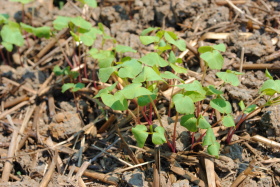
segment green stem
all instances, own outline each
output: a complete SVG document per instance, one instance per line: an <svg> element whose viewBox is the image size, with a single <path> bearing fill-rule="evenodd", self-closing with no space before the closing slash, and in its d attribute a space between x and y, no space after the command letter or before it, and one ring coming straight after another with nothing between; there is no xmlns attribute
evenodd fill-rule
<svg viewBox="0 0 280 187"><path fill-rule="evenodd" d="M158 119L161 126L163 127L163 125L160 117L158 111L154 102L150 95L148 95L149 98L153 106L154 110L154 111L156 114Z"/></svg>

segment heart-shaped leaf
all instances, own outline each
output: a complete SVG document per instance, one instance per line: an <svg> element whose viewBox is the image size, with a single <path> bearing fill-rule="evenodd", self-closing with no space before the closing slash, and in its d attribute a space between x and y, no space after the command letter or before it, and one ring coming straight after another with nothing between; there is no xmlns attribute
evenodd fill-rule
<svg viewBox="0 0 280 187"><path fill-rule="evenodd" d="M208 146L207 148L207 152L211 155L216 156L216 159L219 155L220 144L216 141L214 144Z"/></svg>
<svg viewBox="0 0 280 187"><path fill-rule="evenodd" d="M143 69L141 64L135 59L130 59L132 60L126 61L122 64L120 65L121 67L118 72L119 77L124 78L135 78L142 70Z"/></svg>
<svg viewBox="0 0 280 187"><path fill-rule="evenodd" d="M164 67L168 65L168 62L167 62L156 53L155 52L151 52L139 59L139 61L147 65L152 66L152 67L156 65L157 66Z"/></svg>
<svg viewBox="0 0 280 187"><path fill-rule="evenodd" d="M200 117L198 121L199 128L203 129L207 129L212 127L211 126L209 123L205 118L206 117L200 116Z"/></svg>
<svg viewBox="0 0 280 187"><path fill-rule="evenodd" d="M185 96L181 94L175 94L177 95L173 96L173 101L175 105L176 111L182 114L192 114L194 112L195 108L194 104L192 100L189 96Z"/></svg>
<svg viewBox="0 0 280 187"><path fill-rule="evenodd" d="M119 110L123 111L128 109L128 102L124 97L123 95L118 92L117 91L114 95L105 93L101 94L100 93L101 97L101 98L104 104L108 106L114 110Z"/></svg>
<svg viewBox="0 0 280 187"><path fill-rule="evenodd" d="M214 133L212 128L208 128L205 137L204 135L203 144L201 145L205 146L207 145L211 145L215 144L216 140Z"/></svg>
<svg viewBox="0 0 280 187"><path fill-rule="evenodd" d="M224 113L228 114L232 112L231 106L229 102L219 98L215 99L214 99L210 101L210 106L215 109L222 113Z"/></svg>
<svg viewBox="0 0 280 187"><path fill-rule="evenodd" d="M154 94L147 89L143 87L141 83L133 83L131 84L130 84L125 87L120 91L118 92L120 93L127 99L133 99L140 96L146 95L150 95Z"/></svg>
<svg viewBox="0 0 280 187"><path fill-rule="evenodd" d="M136 127L132 128L132 132L136 140L138 145L140 148L144 147L144 145L149 134L147 131L147 129L145 125L136 125Z"/></svg>
<svg viewBox="0 0 280 187"><path fill-rule="evenodd" d="M225 115L227 116L223 116L222 120L222 124L226 127L231 127L235 126L235 123L233 117L230 115Z"/></svg>
<svg viewBox="0 0 280 187"><path fill-rule="evenodd" d="M153 131L152 138L152 142L156 145L160 145L166 142L166 140L164 132L165 131L163 127L159 126L154 129L155 131L154 133Z"/></svg>
<svg viewBox="0 0 280 187"><path fill-rule="evenodd" d="M180 124L186 128L190 131L193 132L197 132L198 128L197 127L197 118L195 118L195 116L193 114L189 114L184 116L181 118Z"/></svg>
<svg viewBox="0 0 280 187"><path fill-rule="evenodd" d="M217 50L213 50L212 52L209 51L202 54L200 56L208 65L211 69L215 69L219 70L223 67L224 61L223 57L222 56Z"/></svg>

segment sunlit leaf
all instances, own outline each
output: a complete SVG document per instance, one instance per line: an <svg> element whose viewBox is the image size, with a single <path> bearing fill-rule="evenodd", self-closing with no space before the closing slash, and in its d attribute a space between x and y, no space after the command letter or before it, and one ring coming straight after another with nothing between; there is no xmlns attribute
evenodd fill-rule
<svg viewBox="0 0 280 187"><path fill-rule="evenodd" d="M197 120L194 115L195 114L190 114L183 116L181 119L180 124L186 128L190 131L193 132L197 132L198 128L197 127Z"/></svg>
<svg viewBox="0 0 280 187"><path fill-rule="evenodd" d="M132 132L136 140L138 145L140 148L144 147L144 145L149 134L147 131L147 129L145 125L136 125L136 127L132 128Z"/></svg>
<svg viewBox="0 0 280 187"><path fill-rule="evenodd" d="M166 140L164 132L165 131L163 127L159 126L154 129L155 131L154 133L153 131L152 138L152 142L156 145L160 145L167 142L166 141Z"/></svg>
<svg viewBox="0 0 280 187"><path fill-rule="evenodd" d="M176 111L182 114L191 114L193 113L195 109L194 104L192 100L189 96L185 96L182 94L175 94L177 95L173 96L173 101L175 105Z"/></svg>

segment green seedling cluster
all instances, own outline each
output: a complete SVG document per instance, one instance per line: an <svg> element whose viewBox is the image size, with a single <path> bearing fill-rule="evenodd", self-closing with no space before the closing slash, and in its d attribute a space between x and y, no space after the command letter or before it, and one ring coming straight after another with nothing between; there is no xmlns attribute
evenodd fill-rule
<svg viewBox="0 0 280 187"><path fill-rule="evenodd" d="M128 111L130 103L134 103L142 114L149 126L141 124L140 119L135 119L137 125L132 128L132 132L140 148L144 146L149 135L152 136L152 142L156 145L160 145L167 142L172 151L176 151L175 142L176 138L174 134L172 141L168 140L168 136L165 132L155 104L159 99L160 91L158 90L159 84L164 83L170 87L175 86L181 88L181 91L172 96L170 108L174 108L176 112L176 117L181 116L180 120L180 124L186 128L192 135L192 144L201 144L206 147L209 154L218 156L220 145L215 136L213 129L216 125L223 125L230 128L228 136L228 141L230 141L232 134L247 117L258 108L254 102L265 95L269 97L267 103L262 107L279 104L280 98L273 95L280 93L280 80L274 80L267 70L266 75L269 79L261 86L259 96L253 102L246 106L242 100L239 104L241 110L244 114L238 122L235 122L230 102L225 99L224 94L221 88L226 84L230 84L237 87L240 83L238 76L242 76L242 73L230 70L220 71L223 67L224 61L222 54L226 49L226 45L222 44L210 46L203 46L198 49L201 59L205 62L204 75L209 69L218 70L216 76L224 82L221 86L217 87L213 85L204 86L201 82L196 80L186 85L179 74L187 74L187 69L182 66L182 59L177 57L177 54L186 50L186 43L173 32L163 30L159 28L148 28L143 31L140 36L140 41L145 45L154 45L154 51L146 54L138 59L125 56L128 52L133 53L138 52L130 47L116 44L116 40L105 34L102 23L94 27L87 21L81 17L70 17L58 16L53 22L53 28L47 27L42 27L36 28L26 24L9 21L5 15L0 15L1 37L1 44L9 51L13 50L13 46L22 46L24 43L24 38L22 34L24 31L32 34L37 37L43 37L48 38L52 37L54 33L63 29L68 29L74 40L79 48L83 45L88 52L87 55L92 57L98 64L98 77L100 81L105 83L111 79L118 80L110 86L100 90L94 98L100 98L104 104L114 110ZM53 71L55 75L69 78L69 82L63 84L62 89L63 93L69 89L75 97L74 93L85 86L81 81L81 72L70 71L70 66L62 69L58 66L54 67ZM221 119L212 123L204 115L206 111L201 110L201 105L210 97L210 101L206 110L217 110L221 115ZM112 49L99 49L92 47L97 37L102 37L103 44L107 40L112 40L114 45ZM96 1L84 0L80 1L96 8ZM159 124L153 124L153 118L158 117ZM195 133L201 133L200 138L195 139ZM31 0L17 0L24 4ZM183 84L173 84L178 82ZM86 70L84 75L87 75Z"/></svg>
<svg viewBox="0 0 280 187"><path fill-rule="evenodd" d="M119 62L114 62L115 54L120 52L117 47L112 51L90 51L91 56L98 60L100 68L99 73L99 77L102 82L107 82L111 76L119 77L122 83L117 82L110 87L100 90L96 97L100 97L104 104L115 110L128 110L129 101L135 101L141 107L146 107L158 99L159 92L157 86L160 82L164 82L172 86L169 80L183 81L178 75L181 73L187 73L187 69L181 66L182 59L176 57L175 53L186 49L185 41L181 40L172 32L162 30L159 28L148 28L142 32L140 39L142 43L146 45L153 44L156 51L147 54L139 59L133 59L129 57L122 58ZM171 97L177 113L182 115L180 124L188 129L193 135L202 130L206 131L198 141L201 140L203 146L207 146L208 153L212 155L218 156L220 145L215 136L213 131L213 127L219 124L232 128L229 134L231 136L235 129L246 119L246 115L236 124L233 117L231 104L225 98L221 87L217 88L214 85L204 86L197 80L191 83L175 85L183 90ZM154 130L153 124L148 121L150 128L140 124L135 126L132 131L140 147L143 147L150 133L152 136L152 142L155 144L161 144L167 141L163 127L157 126ZM224 62L221 52L225 52L226 48L224 44L219 44L212 46L204 46L199 48L200 56L205 62L206 68L218 70L222 69ZM206 111L200 111L198 106L202 104L206 98L211 98L209 108L216 110L220 113L222 117L220 121L210 124L208 119L203 116ZM215 74L219 78L226 84L230 84L237 87L240 83L238 78L242 73L230 70L223 72L219 71ZM280 81L275 81L271 79L266 81L260 90L260 96L265 95L272 95L280 92L278 85ZM258 108L254 103L246 107L242 101L240 101L240 107L244 114L249 114ZM118 84L122 84L123 89L112 93ZM131 48L127 47L121 52L134 52ZM171 67L171 71L164 71L167 67ZM274 103L279 101L279 99L274 99ZM270 100L267 104L271 104Z"/></svg>

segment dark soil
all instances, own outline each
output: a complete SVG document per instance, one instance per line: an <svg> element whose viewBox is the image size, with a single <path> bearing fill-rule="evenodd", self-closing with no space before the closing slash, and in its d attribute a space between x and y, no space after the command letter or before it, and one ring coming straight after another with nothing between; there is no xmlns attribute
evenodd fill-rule
<svg viewBox="0 0 280 187"><path fill-rule="evenodd" d="M76 93L75 100L71 92L61 93L61 82L51 73L54 65L67 66L66 55L72 63L78 57L73 55L73 41L69 41L51 55L46 56L71 36L65 33L47 53L38 59L38 53L51 41L26 35L26 45L8 53L0 44L0 97L1 101L0 122L0 176L3 180L4 165L9 161L11 168L8 181L0 181L0 186L155 186L208 186L280 186L280 129L280 122L279 106L274 106L263 109L244 122L234 135L230 144L226 144L227 128L217 127L215 132L221 144L219 159L208 155L206 149L198 145L191 148L191 136L187 129L179 125L177 127L176 153L172 153L167 145L156 147L149 141L144 148L137 148L131 129L135 124L130 114L110 110L92 98L103 85L96 83L97 62L86 56L86 51L81 51L82 61L89 69L83 80L87 87ZM238 103L243 100L246 105L252 102L259 94L259 89L266 78L264 64L276 80L279 76L280 62L280 0L269 1L265 0L251 1L231 1L245 13L240 13L225 1L191 0L187 1L179 0L143 0L121 1L106 0L98 2L98 8L89 8L84 15L95 26L99 23L104 23L106 33L115 38L118 44L130 46L138 52L124 54L137 58L153 50L153 46L143 46L138 38L141 31L149 27L157 27L176 32L179 36L196 49L200 46L224 43L228 49L223 55L225 59L223 70L229 69L243 72L240 87L225 86L226 99L231 102L236 122L240 119ZM12 19L36 26L52 26L52 22L58 15L74 17L81 16L85 8L78 2L67 1L61 9L47 1L37 1L27 4L24 8L26 13L23 17L21 4L5 0L1 0L0 13L8 14ZM168 117L169 100L163 97L157 104L166 131L172 138L175 116ZM190 73L184 76L186 80L202 73L197 55L189 51L183 58L184 66L198 74ZM205 84L219 84L220 80L215 76L214 71L208 71ZM267 144L256 139L256 135L267 140L273 140L276 144ZM159 178L155 178L156 166L161 163ZM114 44L109 42L103 44L104 49L112 48ZM244 53L244 67L240 69L242 49ZM98 38L94 45L102 47L102 40ZM256 105L263 105L267 98L261 98ZM13 158L9 160L5 157L15 151ZM149 162L140 167L130 167L144 162ZM35 8L34 17L29 10ZM214 169L210 170L207 165L213 165ZM153 123L157 124L156 115ZM82 168L89 161L88 167Z"/></svg>

